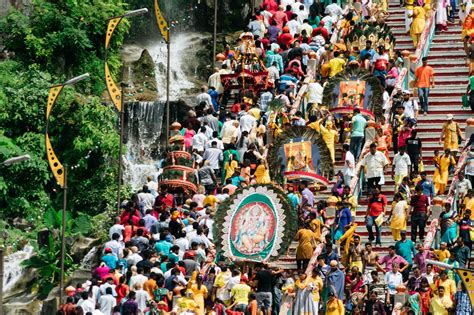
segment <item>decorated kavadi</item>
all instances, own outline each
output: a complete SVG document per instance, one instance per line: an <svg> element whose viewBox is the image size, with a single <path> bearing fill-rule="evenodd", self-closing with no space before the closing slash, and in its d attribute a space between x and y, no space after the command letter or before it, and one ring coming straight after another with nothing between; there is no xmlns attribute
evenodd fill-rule
<svg viewBox="0 0 474 315"><path fill-rule="evenodd" d="M299 182L306 181L311 183L312 189L318 191L325 190L329 184L329 180L333 175L333 164L330 157L329 149L319 133L309 127L303 126L289 126L282 130L277 136L269 152L269 165L271 176L274 181Z"/></svg>
<svg viewBox="0 0 474 315"><path fill-rule="evenodd" d="M384 90L379 79L365 69L347 67L346 69L329 80L328 84L325 86L323 94L323 104L327 105L330 111L334 114L352 114L354 108L359 108L362 115L372 118L382 115L383 99L383 94Z"/></svg>
<svg viewBox="0 0 474 315"><path fill-rule="evenodd" d="M216 215L216 221L217 227L214 231L214 237L217 241L219 252L225 257L232 260L243 261L265 262L276 259L280 255L284 254L288 246L296 233L297 213L287 200L286 195L279 189L271 185L253 185L237 191L219 206Z"/></svg>

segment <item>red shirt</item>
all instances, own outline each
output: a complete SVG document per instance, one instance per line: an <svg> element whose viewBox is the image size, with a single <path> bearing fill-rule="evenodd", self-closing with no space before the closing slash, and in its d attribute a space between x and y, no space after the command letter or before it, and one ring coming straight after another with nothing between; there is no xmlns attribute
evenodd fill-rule
<svg viewBox="0 0 474 315"><path fill-rule="evenodd" d="M384 195L380 194L379 193L378 197L371 197L369 200L369 206L368 204L369 211L369 216L376 217L380 215L383 211L384 207L388 204L387 199Z"/></svg>
<svg viewBox="0 0 474 315"><path fill-rule="evenodd" d="M325 28L321 26L318 27L312 30L311 37L315 37L318 30L319 32L320 30L322 36L327 40L329 36L328 30Z"/></svg>
<svg viewBox="0 0 474 315"><path fill-rule="evenodd" d="M414 213L419 212L427 212L429 204L429 202L428 197L423 194L419 196L417 195L413 196L412 195L410 204L413 208L413 211Z"/></svg>
<svg viewBox="0 0 474 315"><path fill-rule="evenodd" d="M287 46L285 47L289 47L291 42L292 42L293 38L293 37L290 33L283 33L277 37L277 42L279 45L284 44Z"/></svg>

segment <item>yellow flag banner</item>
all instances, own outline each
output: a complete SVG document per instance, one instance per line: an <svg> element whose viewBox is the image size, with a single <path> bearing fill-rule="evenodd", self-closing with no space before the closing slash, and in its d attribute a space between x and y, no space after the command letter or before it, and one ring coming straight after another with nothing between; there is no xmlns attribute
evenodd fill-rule
<svg viewBox="0 0 474 315"><path fill-rule="evenodd" d="M107 62L105 62L105 70L106 84L107 90L112 101L119 112L123 111L122 110L122 102L121 98L122 98L121 92L118 88L111 75L110 72Z"/></svg>
<svg viewBox="0 0 474 315"><path fill-rule="evenodd" d="M59 161L52 147L48 133L46 133L45 136L45 140L47 155L48 162L55 178L60 186L63 188L64 186L64 169L62 165Z"/></svg>
<svg viewBox="0 0 474 315"><path fill-rule="evenodd" d="M161 33L166 43L168 43L169 39L169 32L168 25L166 21L161 13L161 11L159 7L158 0L154 0L154 4L156 20Z"/></svg>
<svg viewBox="0 0 474 315"><path fill-rule="evenodd" d="M53 106L57 98L62 90L64 86L62 85L56 85L58 86L53 86L51 87L49 92L48 99L46 115L46 120L49 120L49 117Z"/></svg>
<svg viewBox="0 0 474 315"><path fill-rule="evenodd" d="M123 17L117 17L115 18L111 18L108 23L105 41L105 48L107 49L109 48L110 40L118 24L119 24Z"/></svg>
<svg viewBox="0 0 474 315"><path fill-rule="evenodd" d="M474 277L473 275L474 271L473 270L457 268L455 270L461 279L465 286L469 296L471 302L471 306L474 306L474 285L473 281Z"/></svg>

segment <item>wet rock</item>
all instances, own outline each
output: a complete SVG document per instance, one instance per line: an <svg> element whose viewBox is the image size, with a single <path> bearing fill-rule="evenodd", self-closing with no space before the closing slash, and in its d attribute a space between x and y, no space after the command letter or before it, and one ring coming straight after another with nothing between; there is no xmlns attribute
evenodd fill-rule
<svg viewBox="0 0 474 315"><path fill-rule="evenodd" d="M101 239L82 237L84 236L79 236L74 242L74 243L71 248L70 254L74 259L74 261L78 262L82 260L91 249L95 246L99 245Z"/></svg>
<svg viewBox="0 0 474 315"><path fill-rule="evenodd" d="M40 314L41 310L42 310L43 302L39 300L33 295L26 295L8 301L8 302L4 303L4 313L10 315L35 315ZM53 311L47 314L54 314L56 310Z"/></svg>

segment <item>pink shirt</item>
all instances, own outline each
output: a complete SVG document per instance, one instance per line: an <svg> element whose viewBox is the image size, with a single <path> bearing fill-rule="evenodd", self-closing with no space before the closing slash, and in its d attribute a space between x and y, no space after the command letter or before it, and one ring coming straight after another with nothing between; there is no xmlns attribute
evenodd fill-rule
<svg viewBox="0 0 474 315"><path fill-rule="evenodd" d="M407 265L408 263L404 258L400 256L395 254L392 258L390 255L387 255L381 258L378 263L382 265L383 264L385 264L385 269L388 273L388 271L392 271L392 265L394 262L399 264L400 265Z"/></svg>

